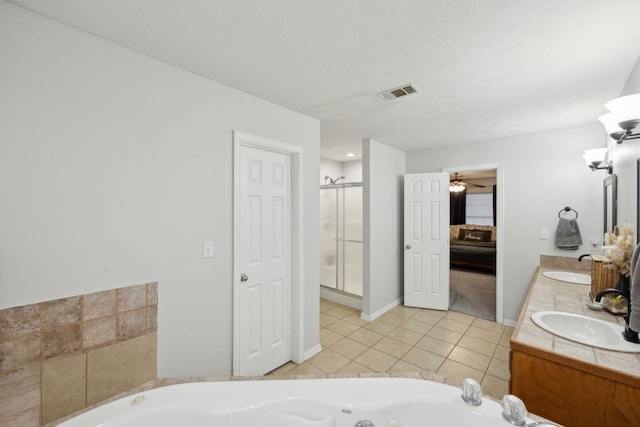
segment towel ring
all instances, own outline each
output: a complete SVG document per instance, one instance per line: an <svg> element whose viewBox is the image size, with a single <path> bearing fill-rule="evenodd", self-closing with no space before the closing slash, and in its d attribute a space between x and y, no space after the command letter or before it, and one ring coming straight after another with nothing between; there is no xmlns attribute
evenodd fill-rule
<svg viewBox="0 0 640 427"><path fill-rule="evenodd" d="M578 217L578 212L573 209L567 206L558 212L558 217L561 218L561 214L564 212L568 212L573 211L571 212L575 213L575 218L573 219L577 219Z"/></svg>

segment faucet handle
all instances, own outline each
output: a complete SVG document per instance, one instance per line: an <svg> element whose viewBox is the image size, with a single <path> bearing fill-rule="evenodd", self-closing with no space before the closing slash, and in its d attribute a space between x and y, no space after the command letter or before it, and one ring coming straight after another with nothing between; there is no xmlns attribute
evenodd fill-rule
<svg viewBox="0 0 640 427"><path fill-rule="evenodd" d="M525 425L526 421L526 417L528 413L523 401L519 398L510 394L508 394L503 396L502 402L503 412L502 414L505 419L512 424L517 426L521 426Z"/></svg>
<svg viewBox="0 0 640 427"><path fill-rule="evenodd" d="M473 406L477 406L481 405L483 393L480 384L475 380L471 378L468 378L463 381L461 389L462 389L462 399L467 403Z"/></svg>

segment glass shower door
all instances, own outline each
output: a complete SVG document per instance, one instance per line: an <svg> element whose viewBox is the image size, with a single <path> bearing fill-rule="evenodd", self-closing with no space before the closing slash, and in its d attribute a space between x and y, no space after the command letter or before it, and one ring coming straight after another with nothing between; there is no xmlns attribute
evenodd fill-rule
<svg viewBox="0 0 640 427"><path fill-rule="evenodd" d="M362 191L361 185L357 187L346 187L343 189L344 193L344 207L343 222L344 230L343 234L344 238L344 252L343 257L344 261L343 290L349 293L362 296L363 279L362 281L363 261Z"/></svg>
<svg viewBox="0 0 640 427"><path fill-rule="evenodd" d="M321 267L320 282L322 286L356 295L362 296L362 267L363 263L362 222L362 186L346 185L327 188L321 188Z"/></svg>
<svg viewBox="0 0 640 427"><path fill-rule="evenodd" d="M337 188L320 189L321 200L320 204L321 210L320 215L321 221L320 244L321 267L320 272L320 282L322 286L337 289L337 195Z"/></svg>

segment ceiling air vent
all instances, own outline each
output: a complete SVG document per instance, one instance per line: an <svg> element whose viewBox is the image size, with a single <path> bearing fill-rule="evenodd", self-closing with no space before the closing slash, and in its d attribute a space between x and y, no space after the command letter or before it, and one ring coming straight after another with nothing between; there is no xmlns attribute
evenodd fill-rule
<svg viewBox="0 0 640 427"><path fill-rule="evenodd" d="M385 100L391 100L406 96L415 93L419 92L419 89L413 84L410 83L405 85L378 93L378 96Z"/></svg>

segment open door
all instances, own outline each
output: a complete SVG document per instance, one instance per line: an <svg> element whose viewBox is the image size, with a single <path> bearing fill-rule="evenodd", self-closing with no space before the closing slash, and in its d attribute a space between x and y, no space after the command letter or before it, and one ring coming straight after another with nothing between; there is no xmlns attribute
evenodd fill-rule
<svg viewBox="0 0 640 427"><path fill-rule="evenodd" d="M404 305L414 307L447 310L449 303L449 173L423 173L421 174L406 174L404 180Z"/></svg>

